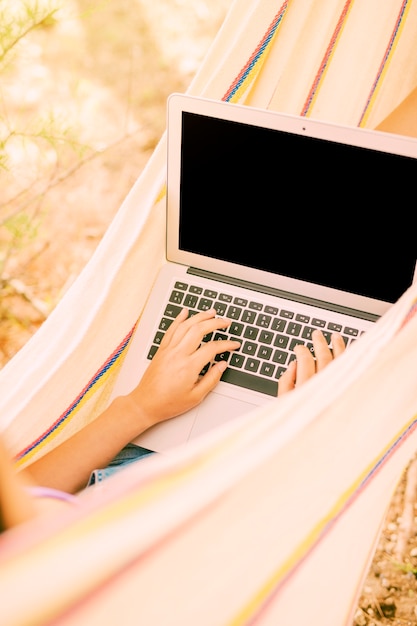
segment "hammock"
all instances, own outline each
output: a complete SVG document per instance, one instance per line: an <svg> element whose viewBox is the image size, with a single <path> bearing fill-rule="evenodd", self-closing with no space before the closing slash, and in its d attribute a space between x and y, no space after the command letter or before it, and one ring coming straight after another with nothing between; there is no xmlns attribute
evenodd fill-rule
<svg viewBox="0 0 417 626"><path fill-rule="evenodd" d="M300 625L341 626L350 623L383 518L398 480L417 447L416 430L417 401L414 376L417 359L417 286L410 288L382 319L341 357L304 386L166 456L153 456L129 467L100 488L82 493L79 507L41 523L16 528L0 537L1 622L6 625L136 623L157 625ZM379 124L417 85L417 56L414 51L417 27L417 4L411 0L286 0L235 0L188 91L193 94L371 128ZM95 418L106 406L119 376L136 324L159 267L164 263L165 216L164 211L165 135L133 187L89 263L42 327L0 373L0 412L2 429L20 467L26 466Z"/></svg>

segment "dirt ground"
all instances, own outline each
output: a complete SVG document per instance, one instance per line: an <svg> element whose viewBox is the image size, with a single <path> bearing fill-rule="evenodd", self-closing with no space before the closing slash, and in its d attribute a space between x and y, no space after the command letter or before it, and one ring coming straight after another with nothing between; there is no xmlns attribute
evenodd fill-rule
<svg viewBox="0 0 417 626"><path fill-rule="evenodd" d="M24 57L13 74L9 74L7 107L23 119L30 119L48 102L61 112L67 125L74 129L78 139L89 146L85 163L57 185L51 175L48 193L43 195L38 210L39 224L36 236L30 244L9 260L3 279L7 278L8 284L0 304L0 368L6 363L37 329L87 262L128 191L141 172L164 130L166 97L172 92L185 90L222 21L231 0L111 0L104 2L81 0L66 0L66 20L32 35L24 48ZM407 481L405 472L387 513L378 546L360 597L354 620L355 626L409 626L417 624L417 583L416 489L412 477ZM15 158L14 176L2 175L1 191L16 189L16 181L29 176L30 167L19 159L19 152ZM404 522L408 523L408 533L404 535ZM407 486L412 495L404 497ZM4 200L0 198L0 212Z"/></svg>

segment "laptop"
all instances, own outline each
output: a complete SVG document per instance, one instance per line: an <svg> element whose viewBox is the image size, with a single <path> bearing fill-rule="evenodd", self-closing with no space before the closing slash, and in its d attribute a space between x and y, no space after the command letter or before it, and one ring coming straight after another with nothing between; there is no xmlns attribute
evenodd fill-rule
<svg viewBox="0 0 417 626"><path fill-rule="evenodd" d="M228 332L220 332L210 340L229 337L243 342L238 352L218 357L228 359L228 367L216 389L194 410L151 428L134 442L161 453L186 442L273 399L277 395L279 379L294 356L294 345L301 342L311 347L311 331L320 327L329 339L332 331L341 332L347 345L359 338L402 294L416 278L416 247L408 214L408 203L414 194L417 177L417 140L409 138L182 94L172 94L167 101L167 222L166 261L151 293L126 358L114 395L128 392L137 382L155 353L169 325L184 305L193 313L215 306L218 314L232 319Z"/></svg>

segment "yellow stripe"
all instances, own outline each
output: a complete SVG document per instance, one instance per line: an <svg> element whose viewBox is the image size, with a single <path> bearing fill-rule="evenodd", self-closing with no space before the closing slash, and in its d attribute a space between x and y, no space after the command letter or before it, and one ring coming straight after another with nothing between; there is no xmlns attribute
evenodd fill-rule
<svg viewBox="0 0 417 626"><path fill-rule="evenodd" d="M406 6L397 32L395 36L393 44L377 82L376 86L372 94L366 107L366 110L359 124L360 127L366 127L371 113L377 97L379 93L393 56L395 50L399 43L401 33L405 25L406 18L411 6L411 2L408 2Z"/></svg>
<svg viewBox="0 0 417 626"><path fill-rule="evenodd" d="M228 626L244 626L258 613L262 606L279 584L306 555L311 548L316 544L326 526L337 517L352 497L359 489L362 484L372 473L381 461L393 447L404 435L417 418L417 414L408 423L405 429L399 432L397 436L393 438L380 455L368 466L351 486L350 488L345 491L325 517L320 520L310 532L285 561L254 595L249 601L241 610L232 621L228 622Z"/></svg>

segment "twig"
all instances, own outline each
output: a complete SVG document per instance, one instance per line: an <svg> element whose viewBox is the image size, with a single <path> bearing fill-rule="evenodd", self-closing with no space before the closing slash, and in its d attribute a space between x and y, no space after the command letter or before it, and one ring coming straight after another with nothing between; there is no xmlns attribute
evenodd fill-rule
<svg viewBox="0 0 417 626"><path fill-rule="evenodd" d="M47 306L44 302L32 295L28 287L21 281L17 279L12 278L8 280L3 279L3 282L10 286L16 293L30 304L42 317L44 319L48 318L49 311Z"/></svg>

